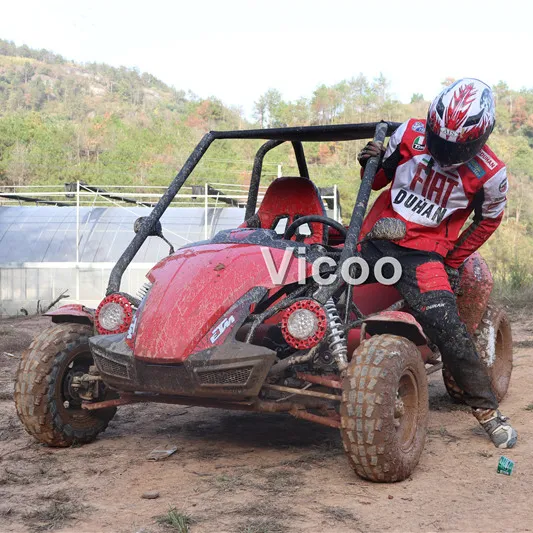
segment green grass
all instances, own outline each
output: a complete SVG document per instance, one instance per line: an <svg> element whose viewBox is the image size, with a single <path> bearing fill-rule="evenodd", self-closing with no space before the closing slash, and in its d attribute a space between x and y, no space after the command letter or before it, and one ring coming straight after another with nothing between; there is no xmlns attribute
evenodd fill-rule
<svg viewBox="0 0 533 533"><path fill-rule="evenodd" d="M177 510L176 507L170 507L167 513L158 517L157 520L158 523L176 531L180 533L188 533L189 529L193 522L193 520L191 516L185 513L183 513Z"/></svg>

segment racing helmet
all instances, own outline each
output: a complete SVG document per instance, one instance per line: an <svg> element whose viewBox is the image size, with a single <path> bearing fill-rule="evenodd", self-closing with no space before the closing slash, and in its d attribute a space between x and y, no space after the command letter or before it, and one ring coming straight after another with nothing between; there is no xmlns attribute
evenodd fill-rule
<svg viewBox="0 0 533 533"><path fill-rule="evenodd" d="M443 167L456 167L471 160L484 146L494 127L495 121L494 99L491 88L480 80L469 78L463 78L445 88L434 100L429 107L426 128L426 142L427 148L434 159Z"/></svg>

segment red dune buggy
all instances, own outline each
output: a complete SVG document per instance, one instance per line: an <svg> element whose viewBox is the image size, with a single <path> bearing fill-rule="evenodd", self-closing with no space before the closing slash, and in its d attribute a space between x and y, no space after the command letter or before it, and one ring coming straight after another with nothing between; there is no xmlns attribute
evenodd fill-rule
<svg viewBox="0 0 533 533"><path fill-rule="evenodd" d="M29 433L48 446L64 446L91 441L106 428L118 406L139 402L159 402L264 412L285 412L299 418L340 429L346 454L359 477L383 483L405 479L417 465L424 446L428 413L427 374L442 368L437 350L429 346L424 333L392 286L377 284L356 285L339 274L350 259L358 256L358 240L378 161L372 158L367 164L348 228L328 217L318 191L310 179L302 143L367 139L384 140L399 124L377 123L207 133L148 217L136 220L136 235L112 270L106 296L96 310L73 304L51 312L53 326L38 336L22 358L16 379L15 398L18 415ZM119 291L122 274L148 236L163 236L159 219L212 142L221 139L266 139L256 154L243 226L219 232L212 239L184 246L157 264L147 275L149 281L137 297ZM463 267L458 303L462 315L476 341L500 399L506 393L512 368L511 330L504 312L489 301L493 281L484 260L475 253ZM256 210L264 154L284 142L292 142L300 176L277 178L268 188L260 207ZM383 219L373 228L371 238L392 240L402 236L402 221ZM460 400L462 392L443 368L446 386L453 397ZM329 285L316 282L316 261L324 263L317 274L337 274ZM273 280L272 269L285 274L281 282ZM279 220L286 222L286 229L278 234Z"/></svg>

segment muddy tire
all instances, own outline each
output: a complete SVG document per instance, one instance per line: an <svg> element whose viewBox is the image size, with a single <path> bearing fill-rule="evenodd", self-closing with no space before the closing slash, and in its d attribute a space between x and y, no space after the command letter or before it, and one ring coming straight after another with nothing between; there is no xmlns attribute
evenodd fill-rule
<svg viewBox="0 0 533 533"><path fill-rule="evenodd" d="M428 413L428 385L423 360L416 346L410 341L402 337L387 334L372 337L361 344L355 351L344 378L341 406L341 434L345 451L354 469L360 477L376 482L392 482L404 480L411 474L418 463L425 443Z"/></svg>
<svg viewBox="0 0 533 533"><path fill-rule="evenodd" d="M88 325L63 323L52 326L40 334L23 354L16 374L15 391L14 396L17 413L26 430L39 441L50 446L65 447L79 443L87 443L93 441L99 433L103 432L116 412L116 408L94 411L81 410L81 399L74 394L69 386L74 373L86 373L93 361L89 348L88 338L93 335L93 327Z"/></svg>
<svg viewBox="0 0 533 533"><path fill-rule="evenodd" d="M487 369L491 382L493 390L499 402L505 397L509 386L513 366L512 333L509 320L504 309L492 302L488 307L474 336L475 344L481 359ZM464 394L447 368L442 368L443 379L449 395L457 402L464 403Z"/></svg>

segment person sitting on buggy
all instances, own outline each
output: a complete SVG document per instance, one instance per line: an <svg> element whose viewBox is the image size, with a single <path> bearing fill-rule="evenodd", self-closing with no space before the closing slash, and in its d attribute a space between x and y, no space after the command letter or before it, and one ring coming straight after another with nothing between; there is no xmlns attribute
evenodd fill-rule
<svg viewBox="0 0 533 533"><path fill-rule="evenodd" d="M517 433L498 409L498 403L474 343L459 315L454 292L458 285L460 267L470 255L481 247L498 227L503 216L508 188L505 165L486 144L495 124L494 100L491 88L478 79L464 78L444 89L431 103L426 120L411 119L403 123L391 136L386 151L380 143L369 142L357 156L363 169L371 156L383 156L373 184L374 191L389 186L376 200L362 228L362 235L366 234L378 219L386 217L402 219L407 229L405 237L399 241L367 241L362 244L362 254L372 267L379 258L386 256L397 258L402 267L402 275L396 286L429 338L439 349L444 364L464 393L464 399L497 448L511 448L517 442ZM463 226L473 211L473 222L461 233Z"/></svg>

